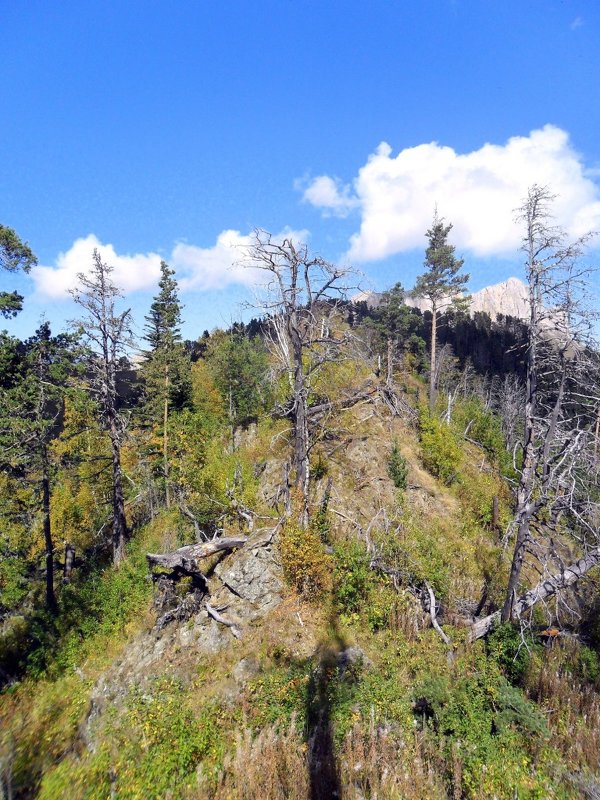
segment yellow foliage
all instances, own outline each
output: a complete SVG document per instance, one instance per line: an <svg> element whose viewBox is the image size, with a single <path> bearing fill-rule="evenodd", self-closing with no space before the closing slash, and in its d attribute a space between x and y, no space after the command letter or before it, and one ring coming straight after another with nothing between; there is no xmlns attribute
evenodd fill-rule
<svg viewBox="0 0 600 800"><path fill-rule="evenodd" d="M332 557L325 552L323 544L317 532L310 528L304 529L292 522L287 522L280 536L279 546L284 574L288 583L307 599L315 600L332 590L332 579L334 563Z"/></svg>

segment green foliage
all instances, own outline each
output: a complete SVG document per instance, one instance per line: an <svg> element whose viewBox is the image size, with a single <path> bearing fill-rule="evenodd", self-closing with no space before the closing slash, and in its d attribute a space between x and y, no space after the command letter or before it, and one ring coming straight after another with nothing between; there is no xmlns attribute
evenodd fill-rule
<svg viewBox="0 0 600 800"><path fill-rule="evenodd" d="M161 800L175 790L178 798L197 784L199 766L209 779L215 776L223 759L223 733L219 718L220 710L218 705L208 703L195 712L185 702L185 692L177 682L171 679L160 679L143 691L135 688L128 698L124 712L112 720L104 731L100 747L77 762L67 759L44 777L39 795L40 800L66 796L83 800L107 797L112 793L125 800Z"/></svg>
<svg viewBox="0 0 600 800"><path fill-rule="evenodd" d="M530 659L530 651L533 646L533 639L526 634L521 634L519 628L509 623L494 628L486 639L486 649L488 656L498 664L508 679L514 684L521 683L525 675Z"/></svg>
<svg viewBox="0 0 600 800"><path fill-rule="evenodd" d="M407 461L401 453L397 440L395 440L388 459L388 473L396 488L403 491L407 488L408 466Z"/></svg>
<svg viewBox="0 0 600 800"><path fill-rule="evenodd" d="M597 652L589 647L581 645L579 653L579 660L577 672L580 680L589 683L596 683L600 674L600 658Z"/></svg>
<svg viewBox="0 0 600 800"><path fill-rule="evenodd" d="M421 446L423 464L428 471L447 485L451 485L457 478L462 460L462 452L459 444L450 428L429 412L426 408L422 407L420 411L419 422L419 435Z"/></svg>
<svg viewBox="0 0 600 800"><path fill-rule="evenodd" d="M334 548L334 563L333 594L335 603L340 612L346 616L358 613L368 605L367 597L375 579L374 573L369 564L370 559L364 547L354 540L338 543Z"/></svg>
<svg viewBox="0 0 600 800"><path fill-rule="evenodd" d="M37 258L33 253L27 243L22 241L13 229L0 223L0 268L13 272L21 269L25 272L29 272L30 268L37 264ZM4 292L0 293L0 316L7 318L14 317L22 308L23 297L16 292Z"/></svg>
<svg viewBox="0 0 600 800"><path fill-rule="evenodd" d="M262 340L258 337L249 338L241 333L233 331L229 333L220 333L212 335L206 356L206 362L218 389L225 400L231 425L235 427L258 417L270 402L270 389L268 381L268 355Z"/></svg>
<svg viewBox="0 0 600 800"><path fill-rule="evenodd" d="M540 770L530 770L532 755L542 752L549 734L545 718L521 691L508 683L493 660L488 659L478 647L477 651L457 663L452 673L444 674L429 672L419 678L413 690L415 716L423 725L434 733L445 756L449 767L459 759L461 764L461 781L464 794L467 798L523 796L542 799L548 787L548 777ZM529 749L534 741L535 749Z"/></svg>
<svg viewBox="0 0 600 800"><path fill-rule="evenodd" d="M289 725L294 718L299 730L305 730L312 663L311 659L299 660L287 658L283 655L279 662L248 682L246 689L249 707L249 721L255 730L259 730L274 722Z"/></svg>
<svg viewBox="0 0 600 800"><path fill-rule="evenodd" d="M427 231L428 245L424 264L426 271L417 278L414 291L415 296L428 298L437 309L440 302L447 298L454 299L464 288L469 279L469 275L460 275L464 261L455 257L455 247L448 243L448 236L453 226L450 224L444 225L443 219L439 218L436 211L431 228Z"/></svg>
<svg viewBox="0 0 600 800"><path fill-rule="evenodd" d="M502 430L501 421L493 411L486 409L477 397L470 397L456 403L453 414L453 428L460 437L467 429L469 438L480 444L488 456L503 474L512 476L513 472L511 455L507 452L505 439Z"/></svg>

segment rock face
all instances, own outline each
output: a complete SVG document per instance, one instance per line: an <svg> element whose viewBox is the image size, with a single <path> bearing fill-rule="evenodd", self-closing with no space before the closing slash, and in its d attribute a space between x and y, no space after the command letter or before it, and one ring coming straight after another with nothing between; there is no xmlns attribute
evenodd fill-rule
<svg viewBox="0 0 600 800"><path fill-rule="evenodd" d="M511 277L505 281L482 289L472 294L469 312L472 316L476 312L483 312L488 314L494 322L499 315L509 316L523 320L528 319L527 288L523 282L517 278ZM363 292L352 298L353 302L366 302L369 308L377 308L380 303L382 294L373 292ZM405 301L408 306L417 308L423 312L431 309L428 299L414 297L408 294Z"/></svg>
<svg viewBox="0 0 600 800"><path fill-rule="evenodd" d="M81 737L88 747L94 748L94 724L109 705L121 705L132 685L142 686L149 680L171 668L176 672L177 664L186 660L199 661L203 655L216 652L234 641L231 629L212 618L204 606L193 616L183 623L173 622L158 632L155 628L140 634L129 643L121 657L97 683L92 693L90 710ZM265 616L280 603L283 585L282 572L272 540L273 531L260 531L250 537L245 547L226 556L215 568L208 582L210 604L222 616L236 625L244 636L248 626Z"/></svg>

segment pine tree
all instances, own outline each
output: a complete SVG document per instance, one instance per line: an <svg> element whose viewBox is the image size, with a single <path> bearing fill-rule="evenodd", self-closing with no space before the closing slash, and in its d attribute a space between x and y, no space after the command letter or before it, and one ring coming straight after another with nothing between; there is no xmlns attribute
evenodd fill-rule
<svg viewBox="0 0 600 800"><path fill-rule="evenodd" d="M20 270L27 272L37 263L37 259L27 243L21 241L15 231L4 225L0 224L0 268L12 272ZM16 292L2 292L0 294L0 315L6 318L13 317L22 309L23 297Z"/></svg>
<svg viewBox="0 0 600 800"><path fill-rule="evenodd" d="M182 408L187 403L190 390L190 363L183 344L180 331L181 319L181 306L178 296L178 285L174 277L175 273L163 260L160 265L161 277L159 284L159 292L153 301L149 313L145 318L146 322L144 339L150 346L150 350L146 351L142 373L145 386L145 413L152 426L162 426L162 467L165 490L165 504L170 507L169 464L169 439L168 432L170 412L174 409Z"/></svg>
<svg viewBox="0 0 600 800"><path fill-rule="evenodd" d="M436 395L436 370L437 330L440 312L451 307L464 310L469 299L461 296L470 276L466 274L460 274L464 261L455 257L455 247L448 243L448 236L453 226L449 224L445 225L443 219L438 216L436 208L432 226L426 234L429 241L424 264L426 271L417 278L413 295L428 299L431 305L432 322L431 335L429 399L431 410L435 407Z"/></svg>
<svg viewBox="0 0 600 800"><path fill-rule="evenodd" d="M421 319L417 312L406 305L404 289L400 283L396 283L393 287L384 293L378 306L369 314L368 321L371 327L375 329L382 341L381 344L385 344L387 366L386 371L386 385L391 387L393 383L393 371L395 351L400 347L403 352L406 348L408 340L420 330Z"/></svg>

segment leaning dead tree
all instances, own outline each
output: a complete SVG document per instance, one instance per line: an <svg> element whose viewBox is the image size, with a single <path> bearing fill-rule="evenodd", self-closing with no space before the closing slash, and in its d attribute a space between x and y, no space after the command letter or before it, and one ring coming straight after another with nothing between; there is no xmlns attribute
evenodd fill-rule
<svg viewBox="0 0 600 800"><path fill-rule="evenodd" d="M312 425L317 413L309 407L309 397L316 378L324 364L340 360L345 336L339 332L338 305L351 287L349 282L353 271L332 264L320 256L310 253L306 245L295 242L290 238L277 239L268 232L257 230L251 243L246 250L244 265L261 271L266 277L263 294L253 304L267 316L270 323L267 333L267 341L282 371L287 375L289 387L289 400L278 409L292 423L292 461L294 486L300 490L302 501L299 523L304 526L308 523L308 504L310 469L310 454L313 443Z"/></svg>
<svg viewBox="0 0 600 800"><path fill-rule="evenodd" d="M536 603L543 602L574 583L600 562L600 508L597 489L598 463L594 458L598 434L596 427L600 405L600 361L598 349L592 338L594 313L585 306L590 288L590 269L581 265L588 236L569 244L563 231L552 224L550 207L554 198L545 187L533 186L518 214L526 229L522 248L525 252L529 310L527 330L525 407L523 416L524 437L515 462L519 475L511 533L514 538L514 547L504 604L501 611L475 623L473 638L484 635L497 620L517 620ZM572 540L584 555L567 566L562 560L556 543L560 538ZM543 576L534 588L523 593L522 574L528 562Z"/></svg>

